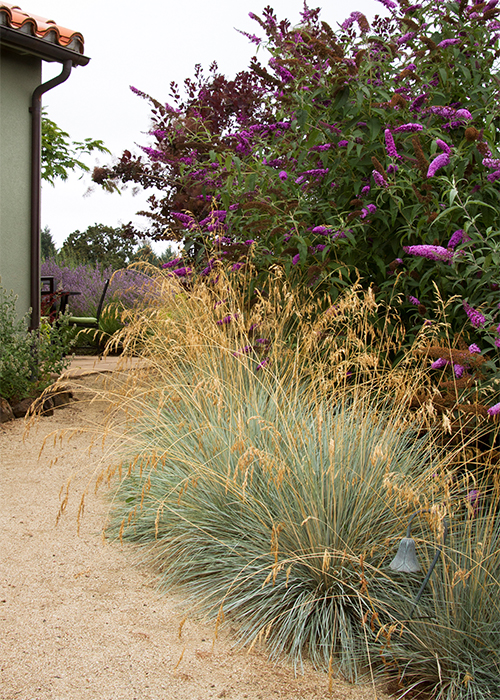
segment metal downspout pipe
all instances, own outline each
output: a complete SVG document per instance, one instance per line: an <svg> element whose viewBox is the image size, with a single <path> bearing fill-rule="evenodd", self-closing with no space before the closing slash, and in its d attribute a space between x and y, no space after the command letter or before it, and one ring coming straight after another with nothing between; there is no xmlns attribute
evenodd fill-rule
<svg viewBox="0 0 500 700"><path fill-rule="evenodd" d="M72 70L73 61L69 59L64 61L62 71L59 75L34 89L32 96L30 111L32 118L31 178L31 252L30 275L30 295L31 317L30 330L38 329L40 324L40 253L41 203L41 95L67 80Z"/></svg>

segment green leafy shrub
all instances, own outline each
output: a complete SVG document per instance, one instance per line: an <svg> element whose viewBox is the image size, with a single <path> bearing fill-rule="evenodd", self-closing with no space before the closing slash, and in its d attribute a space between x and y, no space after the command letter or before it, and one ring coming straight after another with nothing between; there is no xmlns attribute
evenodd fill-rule
<svg viewBox="0 0 500 700"><path fill-rule="evenodd" d="M436 288L444 301L455 300L448 310L452 341L475 344L486 357L483 374L472 371L469 362L457 367L455 377L464 389L478 384L485 389L485 408L492 404L491 387L498 380L500 259L498 218L500 161L496 140L499 118L497 71L499 24L495 1L479 6L464 1L438 3L428 0L412 5L404 0L382 0L389 14L370 23L361 12L353 12L335 32L305 5L299 26L278 20L269 6L260 17L252 14L261 37L248 36L272 54L265 67L254 59L248 72L229 82L215 71L205 80L198 72L184 99L174 85L175 107L166 106L136 89L138 96L150 100L153 109L152 146L145 146L146 161L126 153L117 166L94 174L98 182L134 181L163 190L164 196L151 198L149 215L157 237L167 228L167 237L184 239L185 254L172 273L189 278L195 268L205 275L223 258L240 269L250 259L260 274L253 284L267 290L269 269L278 264L294 284L328 293L331 302L360 276L365 286L373 285L379 297L387 301L401 292L399 312L407 330L408 347L423 322L436 322Z"/></svg>
<svg viewBox="0 0 500 700"><path fill-rule="evenodd" d="M65 356L70 347L67 323L63 320L59 326L42 325L39 333L28 331L29 313L22 318L17 317L15 306L16 298L13 292L9 293L0 285L0 396L10 401L34 396L52 383L51 373L61 373L68 365L70 360Z"/></svg>

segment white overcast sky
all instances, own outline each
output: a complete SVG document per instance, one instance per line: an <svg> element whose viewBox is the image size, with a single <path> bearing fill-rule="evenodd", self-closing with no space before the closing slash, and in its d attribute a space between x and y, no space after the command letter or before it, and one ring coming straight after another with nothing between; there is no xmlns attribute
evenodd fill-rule
<svg viewBox="0 0 500 700"><path fill-rule="evenodd" d="M223 73L230 77L247 67L256 47L235 28L262 36L257 23L248 17L249 11L259 15L268 3L272 6L279 19L289 19L293 25L299 22L304 0L175 0L150 0L142 4L132 0L23 0L19 3L24 11L53 20L60 25L82 33L85 40L85 53L91 60L87 66L74 68L68 80L43 96L43 103L52 119L76 141L87 137L100 138L111 151L113 156L86 157L89 166L109 163L126 149L138 151L136 144L147 145L150 115L147 103L129 91L132 85L164 102L168 101L169 83L174 80L180 83L192 75L195 64L200 63L206 70L214 59ZM90 174L81 179L77 175L53 187L44 184L42 198L42 226L49 226L57 247L76 229L82 230L95 223L117 226L132 220L139 228L144 226L145 220L134 213L144 207L145 196L133 196L131 188L122 195L104 193L95 185L89 193ZM386 14L385 7L375 0L338 1L309 2L311 8L322 7L321 17L334 28L354 10L361 10L370 19L376 14ZM43 79L47 80L60 72L60 64L44 62ZM261 48L258 55L263 60L264 54Z"/></svg>

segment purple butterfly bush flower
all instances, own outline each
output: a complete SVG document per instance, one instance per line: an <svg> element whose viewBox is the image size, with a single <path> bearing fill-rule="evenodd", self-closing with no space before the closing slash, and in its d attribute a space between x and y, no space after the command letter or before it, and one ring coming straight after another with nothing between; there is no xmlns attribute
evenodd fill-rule
<svg viewBox="0 0 500 700"><path fill-rule="evenodd" d="M418 306L420 305L420 301L415 297L411 295L408 298L411 304Z"/></svg>
<svg viewBox="0 0 500 700"><path fill-rule="evenodd" d="M413 39L416 35L416 33L414 32L407 32L396 40L396 43L400 46L403 44L407 43Z"/></svg>
<svg viewBox="0 0 500 700"><path fill-rule="evenodd" d="M395 9L397 8L397 4L391 0L377 0L380 2L388 9L390 10Z"/></svg>
<svg viewBox="0 0 500 700"><path fill-rule="evenodd" d="M443 167L447 166L450 162L448 154L444 153L439 155L430 163L427 174L427 178L431 178L431 177L435 176L436 172Z"/></svg>
<svg viewBox="0 0 500 700"><path fill-rule="evenodd" d="M487 410L489 416L495 416L499 414L500 412L500 403L497 403L489 408L488 411Z"/></svg>
<svg viewBox="0 0 500 700"><path fill-rule="evenodd" d="M460 229L454 232L450 238L448 242L447 247L449 249L454 250L454 248L462 242L464 234L464 230Z"/></svg>
<svg viewBox="0 0 500 700"><path fill-rule="evenodd" d="M388 156L392 158L399 159L400 157L397 151L393 137L391 131L387 128L384 132L385 139L385 143Z"/></svg>
<svg viewBox="0 0 500 700"><path fill-rule="evenodd" d="M368 184L361 189L361 194L364 195L368 194L369 193L371 188L370 187Z"/></svg>
<svg viewBox="0 0 500 700"><path fill-rule="evenodd" d="M444 153L449 155L451 151L451 149L449 145L441 139L437 138L436 142L438 146Z"/></svg>
<svg viewBox="0 0 500 700"><path fill-rule="evenodd" d="M237 351L232 353L234 357L235 356L240 356L238 355L249 353L253 349L251 345L247 345Z"/></svg>
<svg viewBox="0 0 500 700"><path fill-rule="evenodd" d="M473 343L468 348L469 353L473 354L477 353L479 354L481 353L481 349L479 348L477 344Z"/></svg>
<svg viewBox="0 0 500 700"><path fill-rule="evenodd" d="M169 269L176 266L182 259L179 257L162 264L162 268L167 269Z"/></svg>
<svg viewBox="0 0 500 700"><path fill-rule="evenodd" d="M487 175L487 180L492 183L500 179L500 168L499 170L495 170L494 172Z"/></svg>
<svg viewBox="0 0 500 700"><path fill-rule="evenodd" d="M443 40L439 43L437 45L438 48L445 48L449 46L455 45L460 43L462 41L458 38L450 38L452 39L447 39Z"/></svg>
<svg viewBox="0 0 500 700"><path fill-rule="evenodd" d="M337 147L347 147L349 143L349 141L344 139L342 140L340 140L337 145L339 146Z"/></svg>
<svg viewBox="0 0 500 700"><path fill-rule="evenodd" d="M410 104L409 109L412 112L419 112L421 107L427 98L427 93L423 93L415 98Z"/></svg>
<svg viewBox="0 0 500 700"><path fill-rule="evenodd" d="M300 259L300 254L296 254L292 259L292 264L295 265L299 263Z"/></svg>
<svg viewBox="0 0 500 700"><path fill-rule="evenodd" d="M484 326L486 322L485 316L480 312L471 307L468 303L464 301L463 303L463 307L472 326L476 328L479 328Z"/></svg>
<svg viewBox="0 0 500 700"><path fill-rule="evenodd" d="M256 370L257 371L261 369L267 365L269 361L269 359L270 358L266 357L257 365Z"/></svg>
<svg viewBox="0 0 500 700"><path fill-rule="evenodd" d="M390 164L387 168L387 173L390 174L395 174L398 172L399 168L398 166L394 164Z"/></svg>
<svg viewBox="0 0 500 700"><path fill-rule="evenodd" d="M413 246L406 246L402 249L408 254L423 257L430 260L439 261L450 262L453 256L453 252L448 250L441 246L429 245L415 245Z"/></svg>
<svg viewBox="0 0 500 700"><path fill-rule="evenodd" d="M173 269L173 274L179 277L184 277L188 276L192 274L192 268L186 267L182 267L174 270Z"/></svg>
<svg viewBox="0 0 500 700"><path fill-rule="evenodd" d="M388 184L384 177L376 170L372 170L372 175L376 184L380 187L388 188Z"/></svg>
<svg viewBox="0 0 500 700"><path fill-rule="evenodd" d="M488 168L491 169L495 169L500 168L500 159L492 158L483 158L482 163L483 166Z"/></svg>
<svg viewBox="0 0 500 700"><path fill-rule="evenodd" d="M448 364L448 360L445 358L439 358L432 362L431 367L433 369L441 369Z"/></svg>
<svg viewBox="0 0 500 700"><path fill-rule="evenodd" d="M288 175L286 171L283 170L279 172L279 179L283 181L288 179Z"/></svg>
<svg viewBox="0 0 500 700"><path fill-rule="evenodd" d="M454 373L457 378L461 378L463 375L465 367L457 363L455 363L453 367Z"/></svg>
<svg viewBox="0 0 500 700"><path fill-rule="evenodd" d="M309 152L324 152L331 149L334 145L330 143L326 143L326 144L317 145L317 146L311 148Z"/></svg>
<svg viewBox="0 0 500 700"><path fill-rule="evenodd" d="M238 316L238 314L232 315L230 314L217 321L216 322L217 325L225 325L230 323L234 320L237 320Z"/></svg>
<svg viewBox="0 0 500 700"><path fill-rule="evenodd" d="M422 131L424 128L424 126L420 124L416 123L408 123L400 126L395 129L394 128L394 133L407 132L412 132L410 133Z"/></svg>
<svg viewBox="0 0 500 700"><path fill-rule="evenodd" d="M231 271L237 271L243 267L243 263L242 263L236 262L238 263L234 263L231 268Z"/></svg>
<svg viewBox="0 0 500 700"><path fill-rule="evenodd" d="M323 235L327 235L332 231L329 227L322 225L313 228L312 231L314 233L319 233Z"/></svg>
<svg viewBox="0 0 500 700"><path fill-rule="evenodd" d="M366 206L368 207L362 209L361 212L360 218L364 219L367 216L372 213L374 213L377 209L376 205L372 204L370 204Z"/></svg>

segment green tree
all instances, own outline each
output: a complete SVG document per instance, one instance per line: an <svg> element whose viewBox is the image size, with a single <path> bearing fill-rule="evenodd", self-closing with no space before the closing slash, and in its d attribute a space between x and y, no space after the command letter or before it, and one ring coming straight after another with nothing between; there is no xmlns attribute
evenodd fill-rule
<svg viewBox="0 0 500 700"><path fill-rule="evenodd" d="M65 181L68 177L68 171L79 170L89 173L90 169L79 157L85 154L89 154L95 151L110 154L109 150L104 145L102 140L87 138L82 141L71 141L69 134L61 129L57 124L48 118L46 112L42 111L42 118L41 174L42 179L54 185L57 178Z"/></svg>
<svg viewBox="0 0 500 700"><path fill-rule="evenodd" d="M45 226L41 233L41 257L42 261L55 256L57 252L49 227Z"/></svg>
<svg viewBox="0 0 500 700"><path fill-rule="evenodd" d="M60 252L63 257L81 264L99 264L105 266L111 265L117 270L128 263L134 252L137 241L134 235L129 232L128 227L123 225L119 228L115 228L101 224L90 226L83 232L77 230L70 234L64 242Z"/></svg>

